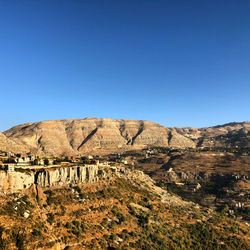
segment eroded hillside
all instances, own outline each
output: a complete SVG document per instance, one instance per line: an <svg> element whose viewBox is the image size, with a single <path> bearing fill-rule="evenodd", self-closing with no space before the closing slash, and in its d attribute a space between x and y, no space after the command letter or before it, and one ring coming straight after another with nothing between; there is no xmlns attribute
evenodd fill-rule
<svg viewBox="0 0 250 250"><path fill-rule="evenodd" d="M113 155L107 156L107 159L119 162L125 161L148 174L160 185L167 188L169 192L177 194L187 200L191 200L204 206L209 207L218 211L227 208L227 215L232 218L239 220L250 221L250 204L249 200L250 190L250 182L249 178L250 170L250 157L248 148L227 149L223 148L211 149L183 149L156 148L154 149L142 150L133 152L129 152L119 155Z"/></svg>
<svg viewBox="0 0 250 250"><path fill-rule="evenodd" d="M247 249L249 245L249 234L248 227L242 223L232 221L221 214L215 213L211 210L203 209L193 203L183 201L177 197L172 196L159 187L155 187L151 179L139 171L131 171L127 169L116 171L111 169L99 172L99 182L59 187L42 188L33 186L8 196L4 195L0 197L1 206L0 211L0 249L7 249L113 249L117 248L126 249L188 249L192 248L209 249Z"/></svg>
<svg viewBox="0 0 250 250"><path fill-rule="evenodd" d="M7 148L13 152L17 152L17 148L21 151L30 151L36 154L43 155L71 155L92 153L97 154L105 154L113 152L121 152L144 148L150 146L156 146L176 148L217 147L248 147L250 142L249 138L250 122L238 123L232 123L219 126L199 129L195 128L168 128L152 122L135 120L120 120L92 118L85 119L55 120L24 124L14 127L9 130L4 132L4 140L0 140L0 148Z"/></svg>
<svg viewBox="0 0 250 250"><path fill-rule="evenodd" d="M28 146L27 148L22 142L21 144L12 140L8 138L2 133L0 131L0 150L6 152L10 151L11 152L17 152L21 153L28 152L29 150Z"/></svg>

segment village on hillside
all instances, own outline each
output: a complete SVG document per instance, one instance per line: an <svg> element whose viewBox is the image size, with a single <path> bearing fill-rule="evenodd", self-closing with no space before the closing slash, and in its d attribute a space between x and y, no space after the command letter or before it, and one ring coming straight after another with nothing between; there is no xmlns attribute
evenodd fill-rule
<svg viewBox="0 0 250 250"><path fill-rule="evenodd" d="M10 152L0 152L0 169L8 171L8 172L12 172L16 170L21 168L24 169L34 169L45 168L66 166L79 165L89 164L102 165L108 165L108 162L104 160L101 160L97 157L95 157L91 155L84 157L86 156L68 157L69 156L61 157L44 157L44 158L36 156L33 154L17 154Z"/></svg>
<svg viewBox="0 0 250 250"><path fill-rule="evenodd" d="M207 157L208 162L215 158L219 159L225 157L223 152L220 150L211 151L204 148L201 153L196 149L182 149L160 148L148 148L138 151L129 151L122 154L118 153L100 156L99 155L51 157L40 157L33 154L16 154L12 152L0 152L0 170L5 171L9 173L19 171L24 171L57 168L74 167L88 165L95 165L100 167L111 168L122 167L140 170L144 172L154 179L157 185L165 187L170 193L174 193L186 199L194 201L217 210L226 207L228 215L232 217L243 218L249 218L249 183L247 173L242 173L238 172L232 173L227 168L220 166L215 160L214 164L217 164L217 169L225 169L223 173L211 172L212 167L207 164L198 166L195 160L198 154L202 153L203 157ZM188 158L190 163L185 168L181 167L183 163L182 157L194 153L193 158ZM245 154L241 154L243 158L242 163L245 158ZM237 171L237 166L235 166L233 171ZM175 165L173 161L177 161Z"/></svg>

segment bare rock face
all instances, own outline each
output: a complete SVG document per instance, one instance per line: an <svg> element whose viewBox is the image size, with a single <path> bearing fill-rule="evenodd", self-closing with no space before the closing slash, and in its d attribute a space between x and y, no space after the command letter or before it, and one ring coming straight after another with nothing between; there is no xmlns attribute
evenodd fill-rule
<svg viewBox="0 0 250 250"><path fill-rule="evenodd" d="M51 121L47 121L30 124L19 125L3 133L9 138L14 139L29 148L33 152L37 154L58 155L66 155L83 154L89 152L103 152L115 151L118 149L124 149L124 150L143 147L152 145L159 146L168 146L168 138L169 130L161 125L152 122L132 120L121 120L103 119L88 118L84 119L60 120Z"/></svg>
<svg viewBox="0 0 250 250"><path fill-rule="evenodd" d="M0 171L0 190L3 191L9 191L14 192L12 191L20 190L25 188L29 188L33 183L34 185L34 174L32 173L26 173L14 172L10 172Z"/></svg>
<svg viewBox="0 0 250 250"><path fill-rule="evenodd" d="M12 128L0 134L0 150L8 149L8 151L31 152L40 155L81 155L91 153L96 154L100 154L144 148L150 146L170 147L175 148L224 146L228 147L235 146L250 146L249 134L250 128L250 122L236 123L232 123L214 127L202 128L167 128L161 125L148 121L130 120L126 119L122 120L91 118L83 119L55 120L24 124Z"/></svg>
<svg viewBox="0 0 250 250"><path fill-rule="evenodd" d="M192 140L188 138L183 135L180 134L174 130L172 132L171 130L170 137L171 135L169 142L169 146L175 148L188 148L186 147L194 148L196 147L196 143Z"/></svg>
<svg viewBox="0 0 250 250"><path fill-rule="evenodd" d="M0 150L6 152L10 151L16 153L21 153L28 152L29 150L29 148L24 145L14 141L8 138L2 133L0 131Z"/></svg>
<svg viewBox="0 0 250 250"><path fill-rule="evenodd" d="M3 171L0 171L0 190L4 191L5 190L8 188L8 183L6 177L7 173Z"/></svg>
<svg viewBox="0 0 250 250"><path fill-rule="evenodd" d="M52 169L43 169L39 171L27 173L28 172L12 172L0 171L0 191L8 191L13 192L27 188L29 188L34 184L36 184L43 188L46 187L58 186L62 186L71 184L92 183L98 181L98 166L94 165L88 165L86 166L64 167Z"/></svg>
<svg viewBox="0 0 250 250"><path fill-rule="evenodd" d="M35 181L40 187L44 187L61 186L71 184L90 183L99 181L98 180L98 166L91 165L89 166L67 167L63 168L59 168L52 170L43 170L39 172L36 173Z"/></svg>

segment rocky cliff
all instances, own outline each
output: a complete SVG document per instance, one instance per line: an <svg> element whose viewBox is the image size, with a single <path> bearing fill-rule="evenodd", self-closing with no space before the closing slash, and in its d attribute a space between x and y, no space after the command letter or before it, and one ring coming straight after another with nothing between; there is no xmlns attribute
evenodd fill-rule
<svg viewBox="0 0 250 250"><path fill-rule="evenodd" d="M74 184L90 182L90 183L99 181L98 180L98 166L91 165L89 166L67 167L65 168L57 168L53 170L42 170L36 173L35 176L35 183L42 187L61 186L70 184Z"/></svg>
<svg viewBox="0 0 250 250"><path fill-rule="evenodd" d="M60 186L72 184L98 182L98 166L92 165L88 165L86 166L65 167L50 169L44 169L36 171L32 171L18 172L17 171L13 172L0 171L0 191L13 192L24 189L24 188L28 188L35 183L41 187L45 187Z"/></svg>
<svg viewBox="0 0 250 250"><path fill-rule="evenodd" d="M30 151L39 155L72 155L92 153L98 154L130 150L143 148L149 146L155 146L179 148L192 147L190 148L210 146L214 147L250 146L249 134L250 128L250 122L236 123L232 123L214 127L202 128L168 128L158 124L149 121L104 119L94 118L84 118L86 119L55 120L24 124L14 127L0 135L0 150L6 148L10 151Z"/></svg>
<svg viewBox="0 0 250 250"><path fill-rule="evenodd" d="M28 173L14 172L10 172L0 171L0 191L4 192L4 191L8 192L8 191L12 192L26 188L29 188L33 183L34 185L34 173Z"/></svg>

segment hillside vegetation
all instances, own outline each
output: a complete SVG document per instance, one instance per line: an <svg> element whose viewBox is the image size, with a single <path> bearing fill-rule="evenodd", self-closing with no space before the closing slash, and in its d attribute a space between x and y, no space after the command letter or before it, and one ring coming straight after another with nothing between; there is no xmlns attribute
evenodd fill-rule
<svg viewBox="0 0 250 250"><path fill-rule="evenodd" d="M110 170L104 179L98 183L45 189L34 186L27 190L0 198L1 205L0 214L0 249L46 249L50 248L69 249L189 249L248 249L250 236L246 225L224 217L223 213L216 213L211 210L201 208L193 203L181 201L178 197L171 197L163 190L154 186L149 178L137 172L132 172L122 175Z"/></svg>

